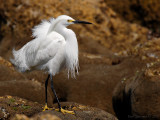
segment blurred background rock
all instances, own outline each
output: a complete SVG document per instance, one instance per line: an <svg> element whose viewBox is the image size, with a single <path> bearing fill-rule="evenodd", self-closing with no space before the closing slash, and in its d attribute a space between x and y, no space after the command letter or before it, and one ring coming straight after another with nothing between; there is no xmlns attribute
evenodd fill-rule
<svg viewBox="0 0 160 120"><path fill-rule="evenodd" d="M158 0L122 0L118 2L118 0L106 0L107 5L113 9L117 14L117 15L123 19L132 23L136 23L145 27L149 28L155 35L159 36L160 30L160 24L159 26L160 18L160 14L158 12L160 9L160 1Z"/></svg>

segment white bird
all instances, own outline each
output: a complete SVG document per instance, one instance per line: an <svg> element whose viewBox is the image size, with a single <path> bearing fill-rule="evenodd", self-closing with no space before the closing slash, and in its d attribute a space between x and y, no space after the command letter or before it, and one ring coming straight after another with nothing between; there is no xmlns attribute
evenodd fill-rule
<svg viewBox="0 0 160 120"><path fill-rule="evenodd" d="M14 58L10 60L16 68L21 72L29 71L37 69L40 70L44 70L48 72L48 76L45 83L45 92L46 96L45 100L46 104L45 105L44 110L49 109L47 106L47 89L49 77L51 80L51 88L56 98L58 103L59 111L63 112L67 112L63 109L62 109L59 101L53 86L53 81L52 76L53 76L59 72L62 68L66 68L68 71L68 77L70 73L72 77L75 77L75 72L76 70L78 75L78 69L79 65L78 58L78 46L77 39L75 34L72 30L67 28L68 25L81 23L84 24L91 24L91 23L83 21L78 21L66 15L61 15L55 19L53 18L48 21L44 20L42 23L37 26L36 25L33 29L33 37L35 37L36 38L26 44L20 49L16 51L13 48L13 54ZM69 113L73 113L72 111L68 111L68 112Z"/></svg>

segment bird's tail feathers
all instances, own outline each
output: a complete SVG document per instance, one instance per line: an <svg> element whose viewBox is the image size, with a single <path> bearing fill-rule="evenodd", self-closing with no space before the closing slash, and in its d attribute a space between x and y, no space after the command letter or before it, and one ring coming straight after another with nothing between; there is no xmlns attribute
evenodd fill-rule
<svg viewBox="0 0 160 120"><path fill-rule="evenodd" d="M20 72L24 72L28 70L29 70L28 66L24 63L22 59L23 59L23 56L21 54L21 50L16 51L15 49L12 50L13 56L13 58L10 58L11 63L13 64L16 69Z"/></svg>

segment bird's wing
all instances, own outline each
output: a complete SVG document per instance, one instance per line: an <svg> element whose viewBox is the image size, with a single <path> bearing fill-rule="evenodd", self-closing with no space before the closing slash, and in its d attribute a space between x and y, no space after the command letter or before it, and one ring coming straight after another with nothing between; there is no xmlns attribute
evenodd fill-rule
<svg viewBox="0 0 160 120"><path fill-rule="evenodd" d="M44 64L48 63L50 60L54 58L57 54L62 54L59 52L63 51L64 47L64 46L66 43L66 42L63 36L58 33L54 31L52 32L51 33L47 35L45 40L40 43L42 44L40 44L38 49L34 57L34 60L31 60L31 58L28 58L29 64L32 66L44 66ZM29 56L30 52L26 52L26 56ZM41 67L40 69L42 69Z"/></svg>
<svg viewBox="0 0 160 120"><path fill-rule="evenodd" d="M52 17L49 21L45 20L42 21L39 25L35 26L32 30L32 36L36 38L39 38L44 39L46 36L48 32L50 25L56 20L53 18Z"/></svg>
<svg viewBox="0 0 160 120"><path fill-rule="evenodd" d="M14 58L10 60L16 67L20 72L24 72L28 70L30 70L36 66L40 65L45 64L56 55L57 52L62 48L65 43L65 40L63 36L53 31L45 37L45 39L41 41L37 38L31 41L26 44L19 50L18 51L14 50L13 49L13 54Z"/></svg>

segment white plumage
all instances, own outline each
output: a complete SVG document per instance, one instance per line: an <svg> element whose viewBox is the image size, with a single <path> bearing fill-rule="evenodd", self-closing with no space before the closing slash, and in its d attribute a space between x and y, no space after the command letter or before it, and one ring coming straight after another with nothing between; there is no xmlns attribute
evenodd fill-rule
<svg viewBox="0 0 160 120"><path fill-rule="evenodd" d="M74 23L74 19L70 17L65 15L62 15L55 19L51 19L48 21L44 21L39 25L33 28L33 37L35 37L36 38L29 42L20 49L16 51L17 50L13 50L13 54L14 58L10 60L16 67L20 72L30 71L35 69L44 70L53 75L53 76L59 72L62 68L67 68L68 72L68 76L71 72L71 76L75 77L75 72L76 70L78 74L79 61L78 63L78 48L77 39L75 34L72 30L65 28L69 25Z"/></svg>

